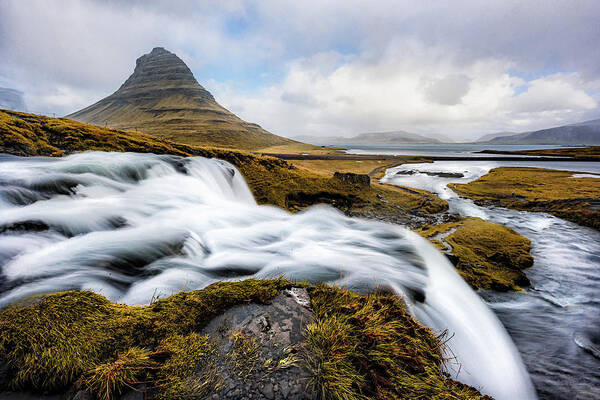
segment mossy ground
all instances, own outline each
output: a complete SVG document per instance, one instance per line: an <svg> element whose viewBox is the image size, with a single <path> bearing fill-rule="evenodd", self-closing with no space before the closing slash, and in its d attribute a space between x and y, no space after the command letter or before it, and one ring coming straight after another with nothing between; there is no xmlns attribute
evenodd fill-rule
<svg viewBox="0 0 600 400"><path fill-rule="evenodd" d="M276 279L216 283L202 290L178 294L143 307L135 307L111 303L101 296L90 292L63 292L39 297L27 305L16 305L0 311L0 363L4 366L0 381L0 390L46 392L64 392L74 384L89 391L98 399L111 399L143 382L154 392L154 396L161 399L201 398L219 390L219 371L210 367L211 347L209 338L198 333L211 319L234 305L269 301L282 289L303 284ZM307 287L311 295L315 318L307 330L306 352L302 358L313 375L309 384L325 399L487 399L475 389L452 380L443 373L444 358L442 338L412 319L401 300L392 294L377 293L363 296L344 290L323 286ZM231 355L242 374L245 370L244 360L252 357L252 340L240 335L235 341Z"/></svg>
<svg viewBox="0 0 600 400"><path fill-rule="evenodd" d="M460 195L472 199L477 203L483 204L490 203L519 210L545 212L585 226L600 230L600 178L587 177L581 178L571 178L577 172L562 171L538 168L518 167L501 167L493 169L486 175L472 182L465 184L452 184L448 186Z"/></svg>
<svg viewBox="0 0 600 400"><path fill-rule="evenodd" d="M437 247L453 256L457 270L466 282L476 289L511 290L519 290L529 285L529 281L522 270L533 265L533 259L530 254L531 244L529 240L507 227L489 222L479 218L470 217L451 222L422 228L416 231L421 235L431 240Z"/></svg>
<svg viewBox="0 0 600 400"><path fill-rule="evenodd" d="M233 306L250 302L267 302L281 290L292 286L291 282L282 279L268 280L250 280L240 282L220 282L198 291L180 293L165 299L161 299L146 307L135 307L112 303L100 295L85 291L68 291L37 298L35 303L24 307L17 305L4 309L0 314L0 363L6 367L0 383L3 389L49 392L61 391L90 372L98 376L85 378L89 382L102 382L107 373L130 381L131 370L143 364L148 364L151 357L164 353L173 354L161 367L165 375L161 387L166 393L174 391L189 373L190 357L199 357L208 350L204 339L198 336L188 336L199 331L213 318ZM155 349L150 354L139 349ZM196 349L193 356L189 354L189 349ZM100 383L91 386L101 387Z"/></svg>
<svg viewBox="0 0 600 400"><path fill-rule="evenodd" d="M85 124L63 118L51 118L9 111L0 111L0 151L23 156L58 156L88 150L172 154L182 156L198 156L223 159L235 165L244 176L258 203L275 205L291 211L297 211L317 203L329 204L345 212L356 214L374 213L380 215L394 215L400 213L416 212L426 214L447 210L447 203L430 193L425 195L411 191L401 191L379 185L369 188L346 184L327 176L296 167L285 161L271 157L264 157L241 151L217 148L192 146L160 139L136 132L127 132Z"/></svg>

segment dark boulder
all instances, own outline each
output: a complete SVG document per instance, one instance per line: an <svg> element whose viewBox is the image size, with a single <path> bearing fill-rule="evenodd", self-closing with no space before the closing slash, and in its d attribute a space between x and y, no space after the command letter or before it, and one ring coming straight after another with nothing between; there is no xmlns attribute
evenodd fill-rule
<svg viewBox="0 0 600 400"><path fill-rule="evenodd" d="M335 172L333 178L341 181L346 183L355 184L363 186L370 186L370 178L368 174L345 173Z"/></svg>

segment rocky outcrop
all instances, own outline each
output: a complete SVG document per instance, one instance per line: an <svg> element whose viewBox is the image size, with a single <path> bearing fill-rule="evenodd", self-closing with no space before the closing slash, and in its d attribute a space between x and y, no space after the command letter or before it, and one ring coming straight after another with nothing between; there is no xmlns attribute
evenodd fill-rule
<svg viewBox="0 0 600 400"><path fill-rule="evenodd" d="M351 184L356 184L362 186L370 186L370 178L368 174L344 173L338 172L334 172L334 178L343 182Z"/></svg>
<svg viewBox="0 0 600 400"><path fill-rule="evenodd" d="M246 398L272 400L277 399L308 399L313 397L307 387L310 376L305 363L300 362L300 353L304 346L304 332L314 317L310 305L310 296L305 288L291 288L281 292L268 304L251 304L234 307L216 318L203 330L203 334L208 334L217 350L215 357L223 381L220 389L211 398Z"/></svg>
<svg viewBox="0 0 600 400"><path fill-rule="evenodd" d="M66 117L82 122L119 129L141 131L155 136L188 144L198 144L247 149L257 149L275 145L294 143L294 141L271 134L255 124L245 122L217 103L212 95L197 82L188 66L178 56L158 46L150 52L137 59L134 72L115 93L86 108L71 114Z"/></svg>
<svg viewBox="0 0 600 400"><path fill-rule="evenodd" d="M102 296L88 291L69 291L39 296L0 310L0 400L91 400L196 399L367 399L400 398L410 400L429 398L458 398L468 400L492 400L473 388L453 380L444 371L443 336L438 336L411 317L405 303L395 294L385 291L362 295L346 290L320 284L316 286L282 279L216 282L201 290L179 293L144 306L130 306L112 303Z"/></svg>

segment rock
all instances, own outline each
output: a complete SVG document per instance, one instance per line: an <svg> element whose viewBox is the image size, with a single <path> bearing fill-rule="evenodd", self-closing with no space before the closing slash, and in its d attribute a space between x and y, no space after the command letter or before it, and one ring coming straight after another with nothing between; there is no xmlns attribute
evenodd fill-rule
<svg viewBox="0 0 600 400"><path fill-rule="evenodd" d="M121 396L120 400L144 400L145 398L145 392L142 390L132 390L125 393L125 394Z"/></svg>
<svg viewBox="0 0 600 400"><path fill-rule="evenodd" d="M272 384L270 383L269 383L265 385L261 391L264 396L268 399L274 399L275 395L274 394L274 388Z"/></svg>
<svg viewBox="0 0 600 400"><path fill-rule="evenodd" d="M370 186L370 179L369 175L365 174L347 173L335 172L333 177L345 183L361 185L362 186Z"/></svg>
<svg viewBox="0 0 600 400"><path fill-rule="evenodd" d="M413 175L418 172L419 173L424 174L430 176L434 176L446 178L463 178L465 174L461 173L448 172L438 171L426 171L406 170L400 170L395 173L395 175Z"/></svg>
<svg viewBox="0 0 600 400"><path fill-rule="evenodd" d="M216 351L215 358L220 375L224 378L223 390L217 393L222 398L281 399L291 399L296 400L312 398L311 394L305 389L292 394L290 388L295 387L298 381L306 382L310 374L299 361L298 353L302 348L304 340L303 332L313 319L313 315L310 305L310 295L305 288L294 287L280 292L269 304L259 304L253 303L234 307L213 319L203 330L202 334L208 334ZM236 335L244 341L242 349L236 341Z"/></svg>
<svg viewBox="0 0 600 400"><path fill-rule="evenodd" d="M292 289L287 289L283 292L290 296L301 306L309 308L310 306L310 297L306 289L300 288L290 288Z"/></svg>

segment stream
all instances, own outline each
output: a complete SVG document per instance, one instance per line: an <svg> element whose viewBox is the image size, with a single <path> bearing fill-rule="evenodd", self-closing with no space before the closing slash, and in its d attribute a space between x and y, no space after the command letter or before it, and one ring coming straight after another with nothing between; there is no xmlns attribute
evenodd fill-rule
<svg viewBox="0 0 600 400"><path fill-rule="evenodd" d="M485 175L490 169L501 166L526 166L575 171L582 173L600 173L600 163L586 162L546 162L535 165L530 162L511 162L477 161L461 162L440 161L426 164L405 164L388 170L382 181L387 183L430 190L448 201L451 212L466 216L479 217L511 228L531 240L534 265L525 272L533 285L524 292L510 292L506 293L479 291L480 295L501 320L518 348L532 379L540 399L600 399L600 232L542 213L525 212L496 207L481 207L459 196L446 186L450 183L466 183ZM432 172L463 174L463 177L435 176ZM415 171L409 175L402 171Z"/></svg>

